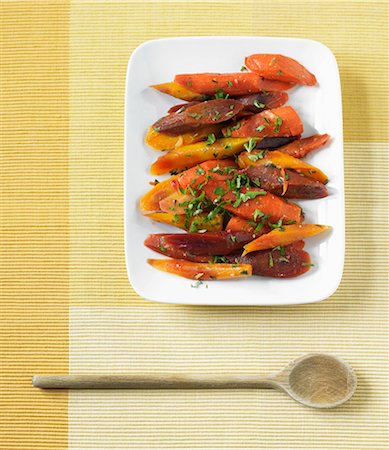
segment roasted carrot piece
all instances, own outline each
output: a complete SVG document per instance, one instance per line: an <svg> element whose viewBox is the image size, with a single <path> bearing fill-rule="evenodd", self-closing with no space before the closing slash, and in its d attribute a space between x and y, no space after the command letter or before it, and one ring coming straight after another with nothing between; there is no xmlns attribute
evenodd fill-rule
<svg viewBox="0 0 389 450"><path fill-rule="evenodd" d="M242 256L252 252L287 245L292 243L317 234L329 229L330 227L328 226L312 224L294 224L290 225L285 225L259 237L244 246L244 251Z"/></svg>
<svg viewBox="0 0 389 450"><path fill-rule="evenodd" d="M149 86L161 92L186 101L203 101L208 97L193 91L184 86L175 82L169 82L165 83Z"/></svg>
<svg viewBox="0 0 389 450"><path fill-rule="evenodd" d="M184 203L193 200L193 196L189 194L184 194L179 191L177 191L162 199L159 203L160 210L164 212L176 214L185 214L186 208Z"/></svg>
<svg viewBox="0 0 389 450"><path fill-rule="evenodd" d="M230 128L225 128L222 130L224 135L229 134L228 131L231 130L231 137L238 137L242 138L257 137L290 136L294 136L302 134L304 128L301 120L295 110L289 106L263 111L247 118L243 119L234 126Z"/></svg>
<svg viewBox="0 0 389 450"><path fill-rule="evenodd" d="M176 180L184 190L188 185L196 189L200 186L209 200L214 201L223 202L223 208L244 219L250 220L254 220L257 215L256 210L261 211L264 215L268 215L270 221L277 221L282 218L286 220L294 220L301 223L302 217L302 212L300 207L292 202L288 202L262 189L252 189L242 188L238 195L230 190L229 183L232 174L223 174L223 168L219 171L218 166L207 169L200 165L203 172L196 173L196 167L185 172Z"/></svg>
<svg viewBox="0 0 389 450"><path fill-rule="evenodd" d="M244 219L250 220L254 220L256 209L265 215L269 215L269 221L274 222L284 218L287 221L294 220L301 223L302 217L301 208L292 202L288 202L272 194L261 189L252 189L242 188L238 199L236 194L229 190L227 181L211 178L202 188L208 198L212 201L219 199L223 202L228 202L222 207L227 210ZM223 191L226 193L222 197L219 193Z"/></svg>
<svg viewBox="0 0 389 450"><path fill-rule="evenodd" d="M256 94L251 94L243 96L238 97L235 99L244 105L243 111L248 111L254 113L258 113L266 109L271 109L279 107L283 105L287 102L289 97L287 92L279 91L274 91L270 92L266 91L261 92Z"/></svg>
<svg viewBox="0 0 389 450"><path fill-rule="evenodd" d="M328 191L325 185L317 180L313 180L307 177L303 177L297 172L293 170L280 169L272 166L254 165L244 169L243 173L253 180L265 190L272 193L286 198L305 199L313 199L322 198L328 196Z"/></svg>
<svg viewBox="0 0 389 450"><path fill-rule="evenodd" d="M177 275L186 278L196 280L207 280L228 279L253 275L252 274L252 266L248 264L218 264L200 263L192 262L180 259L148 259L147 261L150 265L159 270Z"/></svg>
<svg viewBox="0 0 389 450"><path fill-rule="evenodd" d="M160 182L156 185L140 199L139 206L142 213L159 211L160 209L159 202L164 198L175 192L174 184L174 180L176 180L178 176L173 176L168 179L164 181Z"/></svg>
<svg viewBox="0 0 389 450"><path fill-rule="evenodd" d="M244 256L238 255L227 255L224 259L230 262L241 263L246 263L252 265L253 269L253 275L266 276L276 278L292 278L303 274L309 270L311 265L310 255L304 249L304 241L299 241L286 246L268 250L257 251Z"/></svg>
<svg viewBox="0 0 389 450"><path fill-rule="evenodd" d="M213 159L222 159L230 157L239 152L243 149L244 145L249 140L246 138L224 138L215 141L214 143L210 144L206 142L201 142L177 148L161 156L151 167L150 172L154 175L161 175L176 170L181 170L195 166L197 164Z"/></svg>
<svg viewBox="0 0 389 450"><path fill-rule="evenodd" d="M233 232L240 231L244 231L250 233L254 233L254 231L255 227L249 224L247 220L241 218L236 216L233 216L229 221L226 226L226 231Z"/></svg>
<svg viewBox="0 0 389 450"><path fill-rule="evenodd" d="M170 225L177 227L177 228L186 229L185 224L185 215L180 215L172 213L166 212L153 212L155 213L151 213L145 214L145 216L153 220Z"/></svg>
<svg viewBox="0 0 389 450"><path fill-rule="evenodd" d="M155 130L174 135L178 135L200 129L205 126L227 121L233 118L243 109L244 105L236 100L230 99L219 98L211 100L197 103L187 108L181 112L172 113L165 116L155 122L152 126Z"/></svg>
<svg viewBox="0 0 389 450"><path fill-rule="evenodd" d="M328 183L328 177L319 169L302 160L276 150L267 152L263 156L261 152L253 151L251 153L243 152L239 155L238 160L239 166L242 168L259 165L267 165L271 164L279 168L286 169L293 169L308 177L318 181L324 184Z"/></svg>
<svg viewBox="0 0 389 450"><path fill-rule="evenodd" d="M183 172L178 176L177 183L181 188L186 189L188 185L192 185L193 187L197 187L205 182L210 171L212 171L211 175L213 179L219 179L224 182L226 178L224 174L219 174L218 171L219 170L223 172L227 168L232 170L237 168L235 161L230 159L225 159L223 160L209 160L193 167Z"/></svg>
<svg viewBox="0 0 389 450"><path fill-rule="evenodd" d="M283 55L275 54L254 54L245 58L245 65L253 72L267 79L287 82L291 82L311 86L317 83L315 76L306 69L302 64L291 58Z"/></svg>
<svg viewBox="0 0 389 450"><path fill-rule="evenodd" d="M221 91L232 96L238 96L261 92L262 90L269 91L284 91L294 86L294 84L277 81L267 80L254 73L244 72L246 73L227 73L223 74L213 73L183 74L176 75L174 81L180 85L201 94L214 95Z"/></svg>
<svg viewBox="0 0 389 450"><path fill-rule="evenodd" d="M218 136L224 124L215 124L207 126L196 131L190 132L175 136L156 131L151 126L148 130L144 142L156 150L169 150L186 145L188 145L207 139L208 135L213 134Z"/></svg>
<svg viewBox="0 0 389 450"><path fill-rule="evenodd" d="M153 220L180 228L185 230L189 230L194 229L199 230L216 231L214 232L222 231L223 227L223 216L220 214L216 214L212 219L208 219L206 213L200 214L194 217L189 218L187 227L186 224L187 223L185 214L180 214L161 212L154 212L156 213L145 214L145 216Z"/></svg>
<svg viewBox="0 0 389 450"><path fill-rule="evenodd" d="M319 135L321 134L317 134L306 138L296 140L284 146L279 147L277 150L283 153L288 154L296 158L303 158L311 152L327 144L330 138L328 134Z"/></svg>

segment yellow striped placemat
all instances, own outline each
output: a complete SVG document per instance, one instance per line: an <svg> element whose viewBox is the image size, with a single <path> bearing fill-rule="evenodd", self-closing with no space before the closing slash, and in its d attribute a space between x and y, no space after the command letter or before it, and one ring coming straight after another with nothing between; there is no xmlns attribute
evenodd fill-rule
<svg viewBox="0 0 389 450"><path fill-rule="evenodd" d="M387 445L386 421L387 395L387 243L388 141L387 118L388 78L387 2L381 1L159 1L26 1L2 1L2 140L1 183L2 268L3 272L1 328L0 449L149 449L153 448L272 449L384 449ZM332 49L338 60L342 81L344 116L347 238L345 271L340 288L331 298L319 304L274 308L188 307L153 304L138 297L127 281L123 244L123 123L125 70L131 51L146 39L188 35L255 35L304 37L321 41ZM276 392L127 392L71 393L39 392L30 386L32 373L173 371L255 373L275 370L300 353L314 350L334 352L350 361L359 375L359 388L353 400L338 410L327 412L305 409Z"/></svg>

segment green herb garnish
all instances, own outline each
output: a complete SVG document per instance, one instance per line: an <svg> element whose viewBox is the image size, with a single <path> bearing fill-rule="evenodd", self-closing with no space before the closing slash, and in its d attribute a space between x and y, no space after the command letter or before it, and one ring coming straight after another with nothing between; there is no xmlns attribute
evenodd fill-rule
<svg viewBox="0 0 389 450"><path fill-rule="evenodd" d="M274 266L273 257L271 253L269 253L269 268L272 268Z"/></svg>
<svg viewBox="0 0 389 450"><path fill-rule="evenodd" d="M260 109L263 108L267 107L266 106L266 105L262 103L257 100L256 100L253 102L254 106L255 106Z"/></svg>
<svg viewBox="0 0 389 450"><path fill-rule="evenodd" d="M216 139L216 138L215 134L212 133L207 136L207 140L205 141L206 145L211 145L215 143Z"/></svg>
<svg viewBox="0 0 389 450"><path fill-rule="evenodd" d="M282 120L281 117L277 117L275 121L275 125L274 130L277 134L280 130L280 128L282 124Z"/></svg>
<svg viewBox="0 0 389 450"><path fill-rule="evenodd" d="M248 142L244 144L244 149L249 153L255 148L257 141L255 138L250 138Z"/></svg>

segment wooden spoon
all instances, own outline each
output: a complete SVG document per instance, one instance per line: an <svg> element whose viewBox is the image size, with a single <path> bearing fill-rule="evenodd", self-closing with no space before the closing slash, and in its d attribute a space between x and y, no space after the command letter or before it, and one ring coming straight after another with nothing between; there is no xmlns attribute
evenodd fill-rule
<svg viewBox="0 0 389 450"><path fill-rule="evenodd" d="M34 375L33 380L33 385L40 388L51 389L238 389L271 388L283 391L296 401L304 405L316 408L332 408L340 405L350 399L356 389L357 379L353 370L346 362L335 356L322 353L309 353L293 361L280 371L265 377L260 377L248 375L234 376L211 376L193 375L189 376L177 375L98 375Z"/></svg>

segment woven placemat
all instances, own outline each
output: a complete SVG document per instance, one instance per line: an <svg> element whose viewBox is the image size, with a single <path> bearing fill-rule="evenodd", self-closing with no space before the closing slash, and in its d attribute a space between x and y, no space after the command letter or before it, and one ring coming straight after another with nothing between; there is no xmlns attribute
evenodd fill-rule
<svg viewBox="0 0 389 450"><path fill-rule="evenodd" d="M3 415L0 443L7 449L149 449L153 448L272 449L386 449L387 365L387 228L388 156L387 111L388 83L387 2L214 1L87 1L3 2L2 101L4 105L2 169L2 236L4 240L1 332L2 372L0 399ZM331 298L318 304L275 308L188 307L154 304L139 298L128 283L125 267L123 241L123 124L125 71L130 54L142 41L161 37L188 35L253 35L302 37L319 40L331 48L338 60L342 81L344 116L347 238L345 271L340 288ZM353 400L337 410L325 412L303 408L281 395L271 391L187 392L108 392L70 393L42 392L31 388L30 377L33 373L178 371L252 373L271 372L303 352L316 350L336 353L348 360L357 372L360 384Z"/></svg>

